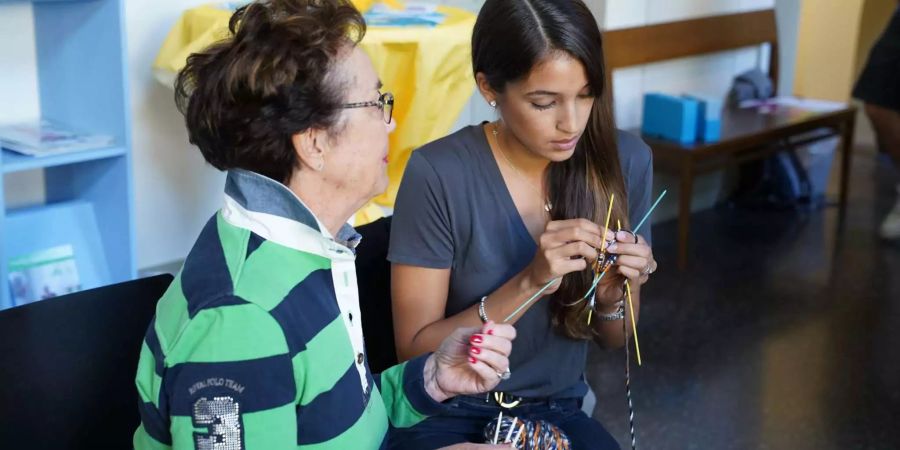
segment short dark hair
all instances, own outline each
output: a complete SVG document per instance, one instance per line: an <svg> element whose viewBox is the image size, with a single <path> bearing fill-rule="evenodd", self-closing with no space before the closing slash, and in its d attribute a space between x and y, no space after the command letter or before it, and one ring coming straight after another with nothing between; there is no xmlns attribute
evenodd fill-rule
<svg viewBox="0 0 900 450"><path fill-rule="evenodd" d="M239 168L253 171L283 183L287 182L299 162L290 139L293 135L313 127L334 128L340 116L345 81L331 75L339 54L360 41L365 33L365 21L349 0L257 0L236 10L229 22L230 37L188 57L186 66L179 72L175 85L175 98L179 111L184 115L191 143L199 148L207 162L220 170Z"/></svg>

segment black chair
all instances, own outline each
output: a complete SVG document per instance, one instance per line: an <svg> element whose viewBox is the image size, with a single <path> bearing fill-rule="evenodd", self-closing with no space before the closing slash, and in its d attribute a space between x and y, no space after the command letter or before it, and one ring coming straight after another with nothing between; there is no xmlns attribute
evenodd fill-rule
<svg viewBox="0 0 900 450"><path fill-rule="evenodd" d="M139 423L138 400L134 379L143 338L155 310L155 305L173 279L172 275L160 275L45 300L0 312L0 422L0 449L81 449L132 448L132 436Z"/></svg>
<svg viewBox="0 0 900 450"><path fill-rule="evenodd" d="M358 247L356 263L360 303L367 356L370 368L375 373L379 373L392 366L398 364L393 331L390 273L390 264L387 257L391 223L391 217L386 217L356 229L364 238Z"/></svg>

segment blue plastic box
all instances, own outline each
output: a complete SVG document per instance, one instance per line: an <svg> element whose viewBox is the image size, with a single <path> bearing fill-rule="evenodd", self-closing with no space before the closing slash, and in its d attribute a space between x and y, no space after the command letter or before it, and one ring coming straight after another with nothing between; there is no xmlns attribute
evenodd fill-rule
<svg viewBox="0 0 900 450"><path fill-rule="evenodd" d="M681 96L675 96L659 93L646 93L644 99L642 133L648 136L685 143L718 141L721 137L721 117L722 101L713 97L689 95Z"/></svg>
<svg viewBox="0 0 900 450"><path fill-rule="evenodd" d="M697 100L658 93L647 93L644 97L642 133L649 136L685 143L690 143L697 141L698 121L700 117L700 104Z"/></svg>
<svg viewBox="0 0 900 450"><path fill-rule="evenodd" d="M697 125L697 140L704 142L713 142L718 141L721 137L721 117L722 101L711 97L701 96L687 95L684 97L699 102L699 107Z"/></svg>

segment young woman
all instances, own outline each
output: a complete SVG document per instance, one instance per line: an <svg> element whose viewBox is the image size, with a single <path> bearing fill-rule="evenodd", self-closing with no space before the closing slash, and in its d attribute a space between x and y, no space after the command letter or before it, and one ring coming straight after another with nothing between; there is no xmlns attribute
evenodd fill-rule
<svg viewBox="0 0 900 450"><path fill-rule="evenodd" d="M413 152L400 190L394 215L389 257L391 261L395 336L400 359L408 359L433 350L458 326L477 326L487 320L502 322L509 316L517 329L517 344L510 357L510 371L499 372L498 395L459 397L447 403L446 412L407 429L395 431L390 440L392 448L424 449L464 442L484 442L483 428L503 407L510 416L546 420L562 428L578 450L619 448L608 432L579 409L587 388L583 376L589 342L616 349L624 344L623 285L629 280L637 314L641 286L656 267L649 244L649 226L640 230L643 237L603 230L610 198L614 194L611 224L627 229L646 213L650 203L652 170L650 149L637 138L616 130L612 118L600 33L595 20L581 0L487 0L478 17L472 41L474 74L482 97L498 111L498 121L465 128ZM590 325L588 321L589 301L580 301L588 291L594 274L590 267L605 239L613 243L607 249L619 259L598 287ZM551 282L540 299L517 313L517 308Z"/></svg>

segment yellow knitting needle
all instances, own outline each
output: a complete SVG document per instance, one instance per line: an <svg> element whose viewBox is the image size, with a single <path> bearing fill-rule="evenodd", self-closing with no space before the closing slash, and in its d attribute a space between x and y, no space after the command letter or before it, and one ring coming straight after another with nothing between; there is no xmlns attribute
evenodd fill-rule
<svg viewBox="0 0 900 450"><path fill-rule="evenodd" d="M601 252L605 250L606 244L606 235L609 230L609 224L611 217L611 212L613 207L614 199L614 194L611 194L608 210L605 223L605 227L604 234L602 238L601 248Z"/></svg>
<svg viewBox="0 0 900 450"><path fill-rule="evenodd" d="M633 305L632 296L630 288L630 284L626 281L625 285L630 314L631 321L633 329L634 339L637 359L639 366L642 364L641 356L634 312Z"/></svg>
<svg viewBox="0 0 900 450"><path fill-rule="evenodd" d="M611 195L606 218L605 222L605 226L604 233L602 237L600 254L604 251L606 247L606 236L609 230L609 224L611 217L611 212L613 207L614 201L614 193ZM591 325L592 314L594 306L593 296L590 304L589 313L587 321L588 325Z"/></svg>

